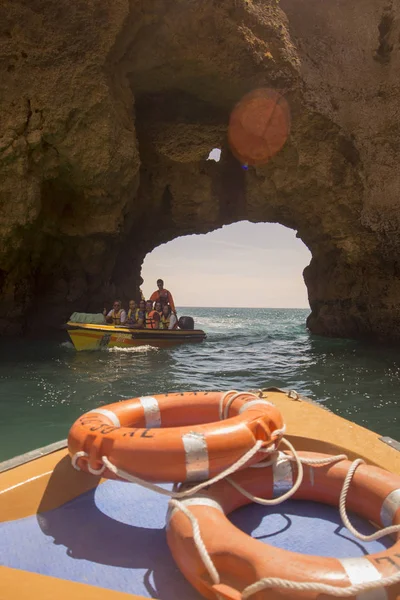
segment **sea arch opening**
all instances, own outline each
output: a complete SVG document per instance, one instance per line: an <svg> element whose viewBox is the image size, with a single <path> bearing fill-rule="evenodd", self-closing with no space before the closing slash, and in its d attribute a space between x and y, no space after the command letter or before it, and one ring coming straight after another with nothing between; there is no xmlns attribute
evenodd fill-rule
<svg viewBox="0 0 400 600"><path fill-rule="evenodd" d="M244 220L214 230L206 234L198 235L180 236L169 242L158 246L146 255L142 267L141 275L143 280L142 290L146 298L154 291L157 278L162 278L166 286L173 294L177 306L190 307L309 308L307 289L303 279L303 270L311 261L311 253L304 243L298 238L293 230L277 223L260 222L256 223Z"/></svg>

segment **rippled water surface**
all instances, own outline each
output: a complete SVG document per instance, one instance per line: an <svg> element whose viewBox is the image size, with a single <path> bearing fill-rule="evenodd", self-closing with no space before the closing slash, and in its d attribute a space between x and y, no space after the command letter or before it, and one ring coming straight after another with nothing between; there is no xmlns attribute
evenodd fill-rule
<svg viewBox="0 0 400 600"><path fill-rule="evenodd" d="M400 351L348 340L327 339L310 335L304 327L308 310L286 309L224 309L199 308L179 310L180 314L194 315L197 327L205 330L209 338L202 344L184 345L169 349L156 349L144 346L128 350L118 349L111 351L77 353L66 337L64 342L2 340L0 347L0 460L66 437L69 427L79 414L97 406L125 398L171 391L235 389L241 390L272 386L291 388L325 404L335 412L382 434L400 438L399 397Z"/></svg>

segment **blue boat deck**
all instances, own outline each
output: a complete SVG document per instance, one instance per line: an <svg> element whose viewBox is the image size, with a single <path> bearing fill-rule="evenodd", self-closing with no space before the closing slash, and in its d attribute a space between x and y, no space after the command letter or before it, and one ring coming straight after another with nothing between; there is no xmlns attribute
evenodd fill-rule
<svg viewBox="0 0 400 600"><path fill-rule="evenodd" d="M200 600L200 596L182 576L169 553L165 532L165 521L168 499L140 487L116 481L107 481L58 508L17 520L0 523L0 563L5 566L111 589L163 600ZM391 542L385 539L368 543L358 541L342 526L337 509L310 502L289 501L280 506L270 508L252 504L231 514L232 523L263 542L297 552L322 556L355 557L382 550ZM372 533L373 527L353 515L352 522L364 533Z"/></svg>

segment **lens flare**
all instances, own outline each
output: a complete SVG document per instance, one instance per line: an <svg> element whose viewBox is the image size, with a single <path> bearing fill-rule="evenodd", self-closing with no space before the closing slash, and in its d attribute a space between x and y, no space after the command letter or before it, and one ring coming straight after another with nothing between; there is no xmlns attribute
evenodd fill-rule
<svg viewBox="0 0 400 600"><path fill-rule="evenodd" d="M247 165L257 165L266 164L275 154L281 150L287 139L290 131L290 108L285 98L275 90L267 88L261 88L246 94L232 110L228 130L228 140L232 152L241 163Z"/></svg>

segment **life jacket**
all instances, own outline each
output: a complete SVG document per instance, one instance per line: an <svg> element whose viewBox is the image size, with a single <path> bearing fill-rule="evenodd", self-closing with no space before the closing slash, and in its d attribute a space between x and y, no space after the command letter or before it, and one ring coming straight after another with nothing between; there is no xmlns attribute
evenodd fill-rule
<svg viewBox="0 0 400 600"><path fill-rule="evenodd" d="M139 313L139 309L137 307L134 311L133 313L131 309L128 310L127 318L128 320L132 320L135 322L137 322Z"/></svg>
<svg viewBox="0 0 400 600"><path fill-rule="evenodd" d="M141 320L143 323L143 325L145 325L146 319L146 311L142 309L138 308L140 309L137 309L137 321Z"/></svg>
<svg viewBox="0 0 400 600"><path fill-rule="evenodd" d="M158 328L159 322L159 321L155 316L155 314L159 314L155 310L151 310L148 314L146 311L146 328L149 328L154 329Z"/></svg>
<svg viewBox="0 0 400 600"><path fill-rule="evenodd" d="M170 315L169 317L165 317L163 314L160 319L160 329L169 329L170 319Z"/></svg>
<svg viewBox="0 0 400 600"><path fill-rule="evenodd" d="M120 325L121 323L121 317L122 309L121 309L116 313L114 309L111 315L111 317L113 321L113 325L116 326Z"/></svg>
<svg viewBox="0 0 400 600"><path fill-rule="evenodd" d="M166 304L170 303L169 302L168 293L169 292L165 289L161 290L158 290L158 297L157 301L159 301L160 302L162 307Z"/></svg>
<svg viewBox="0 0 400 600"><path fill-rule="evenodd" d="M160 321L159 328L162 329L169 329L171 318L171 314L167 317L166 317L163 315L161 316ZM172 329L176 329L177 327L177 323L176 321Z"/></svg>

